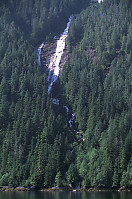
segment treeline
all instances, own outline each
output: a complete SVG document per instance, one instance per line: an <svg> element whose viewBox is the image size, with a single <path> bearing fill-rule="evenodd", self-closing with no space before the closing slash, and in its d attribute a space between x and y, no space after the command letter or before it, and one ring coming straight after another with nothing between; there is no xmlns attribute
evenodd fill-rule
<svg viewBox="0 0 132 199"><path fill-rule="evenodd" d="M69 166L71 159L71 145L73 141L73 134L67 126L66 116L53 106L50 99L47 94L47 74L43 74L37 64L37 56L35 50L38 44L44 40L48 41L51 35L63 30L63 26L71 13L79 11L78 5L80 1L74 0L70 1L52 0L44 0L38 1L30 0L26 1L9 0L0 2L0 86L0 166L0 185L19 186L28 186L33 185L37 187L42 186L52 186L59 176L64 176ZM83 7L85 3L84 0L82 5Z"/></svg>
<svg viewBox="0 0 132 199"><path fill-rule="evenodd" d="M132 6L131 1L107 1L107 0L102 3L90 6L72 21L67 42L70 53L69 59L63 69L61 80L61 85L63 86L62 97L65 103L72 107L73 112L75 116L75 126L83 135L83 142L81 142L79 146L75 147L75 162L71 164L68 171L71 171L71 166L78 171L74 173L75 180L72 176L71 179L74 185L76 184L77 173L83 187L97 186L98 187L115 187L124 186L128 187L132 186L132 158L131 154L132 148L132 69L132 21Z"/></svg>

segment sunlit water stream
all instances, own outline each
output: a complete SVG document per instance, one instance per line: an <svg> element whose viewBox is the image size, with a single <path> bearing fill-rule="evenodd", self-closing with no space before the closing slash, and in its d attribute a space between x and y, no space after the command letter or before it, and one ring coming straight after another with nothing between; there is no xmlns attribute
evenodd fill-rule
<svg viewBox="0 0 132 199"><path fill-rule="evenodd" d="M68 36L68 32L71 20L71 16L69 19L69 23L68 21L67 26L63 33L62 33L60 37L57 41L55 52L51 55L50 60L50 62L48 68L49 69L48 80L49 84L48 89L48 95L52 94L51 93L51 90L54 83L55 83L59 76L60 72L60 66L61 58L63 54L65 48L66 42L66 37ZM41 67L41 51L44 45L44 42L39 46L38 51L38 63ZM54 98L53 103L57 102L56 101ZM59 104L58 100L57 101Z"/></svg>
<svg viewBox="0 0 132 199"><path fill-rule="evenodd" d="M58 78L60 74L60 64L63 53L65 48L66 42L66 38L67 38L70 25L71 19L73 17L70 17L66 28L63 33L62 33L57 41L55 52L51 55L49 64L48 66L49 72L47 81L49 82L48 91L47 91L49 96L50 94L52 101L52 103L58 105L59 105L59 100L55 98L52 97L52 93L51 92L53 84L55 83ZM41 51L44 46L44 42L39 46L38 51L38 65L41 66ZM69 126L72 127L72 123L74 116L73 114L70 115L72 116L69 121ZM63 106L68 114L69 110L70 109L66 106Z"/></svg>
<svg viewBox="0 0 132 199"><path fill-rule="evenodd" d="M67 26L63 33L62 33L60 37L57 41L57 46L55 52L55 54L54 52L50 59L50 63L48 67L49 69L48 82L49 80L48 95L49 95L51 91L52 87L54 83L58 78L60 73L60 66L61 58L63 54L65 48L66 38L68 36L68 32L71 20L71 16L69 19L69 23L68 21Z"/></svg>

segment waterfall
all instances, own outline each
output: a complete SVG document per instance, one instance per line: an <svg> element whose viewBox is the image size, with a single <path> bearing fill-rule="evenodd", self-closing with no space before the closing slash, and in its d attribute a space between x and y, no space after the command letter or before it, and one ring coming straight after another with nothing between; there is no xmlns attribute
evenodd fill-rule
<svg viewBox="0 0 132 199"><path fill-rule="evenodd" d="M51 90L54 83L55 83L59 76L60 72L60 66L61 58L63 54L65 48L66 38L67 38L70 25L71 19L72 18L71 15L67 24L67 26L63 33L62 33L60 37L57 41L57 44L55 52L53 53L50 59L50 62L48 67L49 69L48 80L49 84L48 89L48 95L50 95L51 94ZM73 124L74 114L71 114L71 117L69 121L68 122L70 127L72 127ZM52 98L52 94L51 96L53 105L54 104L59 105L59 100L54 98ZM66 109L67 117L69 113L69 108L67 106L62 106ZM56 40L56 37L55 38Z"/></svg>
<svg viewBox="0 0 132 199"><path fill-rule="evenodd" d="M57 46L55 51L51 57L50 60L49 67L48 65L49 71L48 80L49 84L48 89L48 96L51 92L51 90L54 83L58 78L60 73L60 66L61 58L63 54L65 48L66 38L68 36L68 32L71 20L71 16L69 19L69 23L68 21L67 26L63 33L62 33L60 37L57 41Z"/></svg>
<svg viewBox="0 0 132 199"><path fill-rule="evenodd" d="M51 55L49 64L48 68L49 70L48 79L47 79L49 83L48 90L48 95L50 95L51 94L52 103L58 105L59 105L59 100L54 98L52 98L52 97L51 90L54 83L55 83L59 76L60 72L60 66L61 58L63 54L65 48L66 38L67 38L70 25L71 19L72 18L71 15L67 24L67 26L63 33L60 36L60 37L57 41L55 52ZM38 59L37 61L39 66L41 66L41 53L42 49L44 46L44 41L38 48L37 53ZM71 123L72 123L73 115L72 116L72 120L71 118L69 122L70 126L72 126ZM67 113L68 115L69 108L65 106ZM57 39L56 35L54 38L55 39Z"/></svg>
<svg viewBox="0 0 132 199"><path fill-rule="evenodd" d="M103 2L103 0L98 0L98 4L99 3Z"/></svg>
<svg viewBox="0 0 132 199"><path fill-rule="evenodd" d="M56 48L52 55L51 55L48 67L49 71L47 81L49 82L48 89L48 95L50 95L51 99L53 104L58 105L60 104L59 99L55 98L52 97L51 90L53 85L56 81L58 78L60 74L60 64L61 60L65 47L66 42L66 38L67 38L70 25L70 23L72 18L71 15L67 24L67 26L63 33L61 34L59 39L57 39L56 35L54 38L56 41ZM67 116L68 120L69 127L73 128L74 115L68 107L63 105L63 107L66 111ZM45 44L44 41L38 48L37 54L38 58L38 65L41 66L41 52ZM74 129L75 136L76 135L80 137L81 140L82 138L84 142L83 135L81 133ZM101 0L98 0L99 4ZM76 17L77 15L78 14L74 15ZM75 137L74 140L75 141L76 141ZM73 151L72 149L71 154Z"/></svg>
<svg viewBox="0 0 132 199"><path fill-rule="evenodd" d="M60 66L61 58L63 54L65 48L66 38L67 38L70 25L71 19L72 18L71 15L67 24L67 26L63 33L61 34L59 39L57 41L57 45L55 51L52 55L50 59L49 65L48 68L49 69L48 80L49 84L48 89L48 95L50 95L51 94L51 90L54 83L55 83L59 76L60 72ZM44 46L44 41L38 48L37 53L38 59L37 61L39 66L41 66L41 53L42 49ZM51 96L52 102L54 104L59 105L59 100L54 98L52 98L52 94ZM56 35L54 38L55 39L57 39Z"/></svg>
<svg viewBox="0 0 132 199"><path fill-rule="evenodd" d="M38 56L38 60L37 61L39 66L41 66L41 58L40 60L41 55L41 51L44 45L44 41L38 48L37 55Z"/></svg>
<svg viewBox="0 0 132 199"><path fill-rule="evenodd" d="M56 46L55 52L51 55L48 67L49 70L48 77L47 81L49 82L48 91L48 95L50 95L51 97L52 103L56 105L59 105L59 99L53 98L52 97L51 90L53 85L56 81L58 78L60 74L60 64L61 60L65 47L66 42L66 38L67 38L70 25L70 24L72 17L70 16L69 20L65 29L63 33L61 33L60 38L59 37L58 41L56 35L54 38L56 41L57 40ZM65 108L67 116L68 119L69 117L68 123L71 128L73 126L74 114L72 113L71 112L67 106L63 106L63 108ZM38 65L41 66L41 53L42 49L44 46L44 41L38 48L37 54L38 58ZM73 15L76 16L78 15ZM76 134L76 129L75 132Z"/></svg>

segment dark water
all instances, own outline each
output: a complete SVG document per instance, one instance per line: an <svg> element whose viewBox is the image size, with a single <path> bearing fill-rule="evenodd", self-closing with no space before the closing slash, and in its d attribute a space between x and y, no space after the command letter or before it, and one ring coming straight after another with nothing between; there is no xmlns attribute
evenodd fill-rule
<svg viewBox="0 0 132 199"><path fill-rule="evenodd" d="M132 199L132 192L98 192L94 193L82 192L0 192L0 199Z"/></svg>

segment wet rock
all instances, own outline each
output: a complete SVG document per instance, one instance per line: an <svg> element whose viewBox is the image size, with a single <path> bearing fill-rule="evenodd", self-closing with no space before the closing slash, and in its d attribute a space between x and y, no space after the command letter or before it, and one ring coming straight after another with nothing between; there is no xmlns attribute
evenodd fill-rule
<svg viewBox="0 0 132 199"><path fill-rule="evenodd" d="M1 188L0 186L0 191L13 191L15 189L13 187L3 186Z"/></svg>
<svg viewBox="0 0 132 199"><path fill-rule="evenodd" d="M17 187L13 190L18 191L30 191L30 189L29 188L21 187Z"/></svg>
<svg viewBox="0 0 132 199"><path fill-rule="evenodd" d="M101 190L95 187L96 188L90 188L86 191L93 192L101 191Z"/></svg>
<svg viewBox="0 0 132 199"><path fill-rule="evenodd" d="M127 188L123 186L124 187L119 188L118 191L119 192L125 191L129 191L131 190Z"/></svg>

